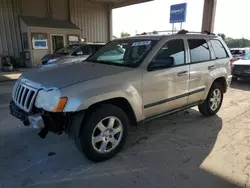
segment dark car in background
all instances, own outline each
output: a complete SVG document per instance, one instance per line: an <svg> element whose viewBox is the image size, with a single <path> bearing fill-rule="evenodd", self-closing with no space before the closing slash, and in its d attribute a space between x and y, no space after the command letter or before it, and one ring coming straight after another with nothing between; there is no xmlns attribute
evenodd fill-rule
<svg viewBox="0 0 250 188"><path fill-rule="evenodd" d="M48 54L44 56L41 60L42 61L40 65L38 66L41 68L45 68L58 65L61 64L70 63L77 62L75 63L82 61L86 59L92 54L96 52L98 50L106 44L102 43L85 43L83 44L75 44L69 45L56 51L54 54Z"/></svg>

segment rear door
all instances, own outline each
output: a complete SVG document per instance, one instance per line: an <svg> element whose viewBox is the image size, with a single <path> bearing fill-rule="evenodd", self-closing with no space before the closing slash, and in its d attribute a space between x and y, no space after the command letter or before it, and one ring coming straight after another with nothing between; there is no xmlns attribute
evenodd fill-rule
<svg viewBox="0 0 250 188"><path fill-rule="evenodd" d="M217 39L210 39L211 44L213 48L215 55L216 71L221 75L225 74L224 75L226 78L230 73L231 75L231 69L229 65L230 57L221 41Z"/></svg>
<svg viewBox="0 0 250 188"><path fill-rule="evenodd" d="M214 55L211 51L212 48L210 44L207 40L200 38L202 39L187 39L187 40L189 51L190 75L189 90L189 94L188 103L191 104L199 101L204 100L206 90L208 90L210 86L210 84L213 80L213 76L212 75L215 70L215 63L214 59L215 59Z"/></svg>

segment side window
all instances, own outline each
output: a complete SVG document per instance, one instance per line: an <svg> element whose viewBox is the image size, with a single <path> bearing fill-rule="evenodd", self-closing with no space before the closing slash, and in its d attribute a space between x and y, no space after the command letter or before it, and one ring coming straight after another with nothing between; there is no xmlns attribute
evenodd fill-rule
<svg viewBox="0 0 250 188"><path fill-rule="evenodd" d="M104 46L101 45L96 45L95 47L95 51L99 50L99 49Z"/></svg>
<svg viewBox="0 0 250 188"><path fill-rule="evenodd" d="M212 61L213 60L217 59L216 58L215 52L214 52L211 41L208 41L209 47L210 47L210 51L212 53L210 53Z"/></svg>
<svg viewBox="0 0 250 188"><path fill-rule="evenodd" d="M188 42L190 51L191 63L193 63L205 61L209 61L211 58L210 59L210 54L209 47L206 41L207 40L201 39L189 39Z"/></svg>
<svg viewBox="0 0 250 188"><path fill-rule="evenodd" d="M83 55L81 49L82 48L78 48L71 54L74 56L78 56Z"/></svg>
<svg viewBox="0 0 250 188"><path fill-rule="evenodd" d="M88 46L86 45L81 47L82 55L88 55L92 54L92 51L91 46Z"/></svg>
<svg viewBox="0 0 250 188"><path fill-rule="evenodd" d="M218 40L210 40L211 43L215 53L216 58L227 58L228 56L228 55L224 47L220 41Z"/></svg>
<svg viewBox="0 0 250 188"><path fill-rule="evenodd" d="M163 45L163 46L159 51L155 57L155 59L158 59L163 60L168 57L173 57L174 59L174 64L177 65L181 65L185 64L185 54L184 43L182 39L175 39L170 41L169 41Z"/></svg>

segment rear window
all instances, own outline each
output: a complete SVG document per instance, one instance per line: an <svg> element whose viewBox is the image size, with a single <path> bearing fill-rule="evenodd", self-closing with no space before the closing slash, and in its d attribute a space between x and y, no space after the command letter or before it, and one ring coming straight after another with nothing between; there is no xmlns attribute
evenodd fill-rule
<svg viewBox="0 0 250 188"><path fill-rule="evenodd" d="M245 51L243 50L230 50L231 54L234 55L241 55L245 54Z"/></svg>
<svg viewBox="0 0 250 188"><path fill-rule="evenodd" d="M206 41L207 40L201 39L189 39L188 42L190 51L191 61L193 63L205 61L209 61L211 58L210 59L210 54L209 47Z"/></svg>
<svg viewBox="0 0 250 188"><path fill-rule="evenodd" d="M218 40L210 40L211 43L215 53L216 58L220 59L221 58L227 58L228 56L228 55L222 43Z"/></svg>

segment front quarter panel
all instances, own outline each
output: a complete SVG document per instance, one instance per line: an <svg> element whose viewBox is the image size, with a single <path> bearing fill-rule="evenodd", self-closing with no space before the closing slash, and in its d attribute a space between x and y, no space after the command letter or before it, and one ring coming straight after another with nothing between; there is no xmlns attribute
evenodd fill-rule
<svg viewBox="0 0 250 188"><path fill-rule="evenodd" d="M123 98L127 100L130 104L133 110L138 121L143 119L142 106L142 102L141 79L141 73L140 68L135 69L135 70L113 75L91 80L73 85L65 88L61 89L62 96L67 96L68 100L67 104L64 109L64 112L74 112L84 110L88 108L92 105L97 103L111 99L118 98Z"/></svg>

